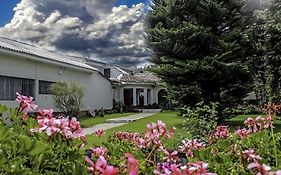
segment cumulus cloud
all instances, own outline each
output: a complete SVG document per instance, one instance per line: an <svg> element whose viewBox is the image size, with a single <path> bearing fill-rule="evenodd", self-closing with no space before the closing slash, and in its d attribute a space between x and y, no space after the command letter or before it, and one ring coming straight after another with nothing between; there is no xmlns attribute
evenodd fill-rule
<svg viewBox="0 0 281 175"><path fill-rule="evenodd" d="M72 54L80 55L86 57L90 56L95 59L101 60L107 62L128 65L132 65L143 64L150 54L145 44L144 37L144 22L146 5L142 4L134 5L130 8L124 5L115 7L113 0L85 0L81 1L75 0L60 1L54 0L23 0L14 8L15 14L11 22L0 28L0 35L33 43L49 49L66 52Z"/></svg>

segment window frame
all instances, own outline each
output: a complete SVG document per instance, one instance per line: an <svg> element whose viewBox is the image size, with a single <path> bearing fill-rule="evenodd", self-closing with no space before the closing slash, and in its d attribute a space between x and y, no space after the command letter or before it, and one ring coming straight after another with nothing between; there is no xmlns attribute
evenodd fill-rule
<svg viewBox="0 0 281 175"><path fill-rule="evenodd" d="M50 88L52 84L56 83L55 82L42 80L39 80L38 83L38 94L43 95L52 95L52 92L51 94L50 89L47 89L47 90L43 88L46 88L45 86L48 84L48 87L47 88ZM42 85L43 87L40 86Z"/></svg>
<svg viewBox="0 0 281 175"><path fill-rule="evenodd" d="M33 100L35 100L35 93L36 95L35 88L35 79L33 79L17 77L10 76L0 75L0 101L12 101L16 99L16 92L18 92L23 95L31 97L33 97Z"/></svg>

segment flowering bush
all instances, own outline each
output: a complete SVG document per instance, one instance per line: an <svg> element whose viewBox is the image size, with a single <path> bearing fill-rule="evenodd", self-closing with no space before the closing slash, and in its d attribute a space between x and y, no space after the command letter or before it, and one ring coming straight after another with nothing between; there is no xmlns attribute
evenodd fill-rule
<svg viewBox="0 0 281 175"><path fill-rule="evenodd" d="M17 94L17 99L15 100L19 103L19 107L15 109L9 109L1 105L0 106L0 115L4 116L5 115L9 117L7 120L11 120L13 124L9 127L4 120L0 120L0 174L79 174L87 174L87 168L84 162L83 156L84 152L80 147L83 143L82 131L79 122L77 122L75 118L67 119L69 118L53 118L52 110L43 110L35 117L30 116L26 113L34 111L37 107L33 102L31 97L28 97Z"/></svg>
<svg viewBox="0 0 281 175"><path fill-rule="evenodd" d="M5 115L9 114L13 126L8 126L5 120L0 121L0 174L81 174L108 175L127 174L131 175L144 174L169 175L230 175L234 174L267 175L281 175L281 133L274 133L274 129L271 112L266 117L248 118L245 122L245 128L239 129L232 133L229 131L227 126L218 126L210 133L208 141L197 139L185 139L177 149L170 149L166 147L164 140L173 137L174 128L168 129L165 123L159 121L147 125L147 129L144 134L124 132L117 132L110 138L108 142L97 145L91 145L90 149L84 149L83 147L86 143L82 128L76 118L71 118L63 117L53 118L53 110L39 110L38 114L34 117L30 116L26 113L35 110L37 106L33 103L32 98L26 97L18 94L19 107L15 109L9 109L0 105L0 114ZM104 136L104 130L99 130L94 133L98 138Z"/></svg>

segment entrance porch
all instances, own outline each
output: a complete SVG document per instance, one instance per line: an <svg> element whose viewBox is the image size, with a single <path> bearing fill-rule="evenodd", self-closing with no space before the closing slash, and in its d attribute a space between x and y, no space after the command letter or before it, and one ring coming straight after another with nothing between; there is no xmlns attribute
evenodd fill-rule
<svg viewBox="0 0 281 175"><path fill-rule="evenodd" d="M124 104L127 106L138 106L142 107L143 106L152 105L152 99L151 101L152 93L151 89L143 88L124 88Z"/></svg>

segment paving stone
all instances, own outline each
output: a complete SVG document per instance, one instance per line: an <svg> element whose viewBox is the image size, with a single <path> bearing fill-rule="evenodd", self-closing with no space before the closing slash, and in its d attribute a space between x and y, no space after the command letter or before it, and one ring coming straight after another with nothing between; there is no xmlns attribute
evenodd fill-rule
<svg viewBox="0 0 281 175"><path fill-rule="evenodd" d="M157 114L155 113L140 113L136 114L124 117L119 118L111 119L106 120L106 123L128 123L136 121L136 120L144 118L150 116Z"/></svg>
<svg viewBox="0 0 281 175"><path fill-rule="evenodd" d="M93 126L89 128L84 128L83 130L83 134L87 135L91 134L100 129L106 130L109 129L121 126L126 124L128 123L103 123L105 124L101 124Z"/></svg>

